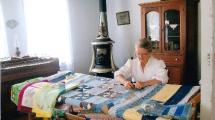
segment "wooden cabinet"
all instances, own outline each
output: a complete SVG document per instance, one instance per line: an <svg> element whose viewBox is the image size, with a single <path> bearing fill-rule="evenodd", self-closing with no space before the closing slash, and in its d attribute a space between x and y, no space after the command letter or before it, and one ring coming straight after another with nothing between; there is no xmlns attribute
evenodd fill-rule
<svg viewBox="0 0 215 120"><path fill-rule="evenodd" d="M161 1L157 2L147 3L140 4L141 8L141 36L144 37L150 37L152 42L153 50L153 56L154 56L160 59L164 60L167 66L169 77L169 83L174 84L182 84L183 74L184 76L184 70L186 51L186 2L183 0L173 0L169 1Z"/></svg>

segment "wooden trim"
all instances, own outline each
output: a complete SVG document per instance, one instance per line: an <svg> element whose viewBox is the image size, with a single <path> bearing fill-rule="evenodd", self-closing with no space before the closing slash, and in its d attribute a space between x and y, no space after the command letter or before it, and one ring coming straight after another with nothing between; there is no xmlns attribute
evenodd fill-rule
<svg viewBox="0 0 215 120"><path fill-rule="evenodd" d="M196 120L196 117L197 113L196 109L198 106L199 104L200 106L201 95L200 91L194 95L189 101L190 104L191 102L193 109L194 107L194 111L193 114L191 118L191 120Z"/></svg>
<svg viewBox="0 0 215 120"><path fill-rule="evenodd" d="M164 0L166 1L162 1L150 2L140 3L139 6L144 6L142 7L147 6L153 5L154 6L161 4L168 4L172 2L180 2L184 0L174 0L168 1L170 0Z"/></svg>
<svg viewBox="0 0 215 120"><path fill-rule="evenodd" d="M191 96L191 100L190 98L189 103L191 103L193 107L195 107L200 103L201 95L200 91L194 95L193 96L192 98Z"/></svg>
<svg viewBox="0 0 215 120"><path fill-rule="evenodd" d="M68 113L66 113L66 119L69 120L83 120L87 119L83 116L82 117L80 116L75 115Z"/></svg>

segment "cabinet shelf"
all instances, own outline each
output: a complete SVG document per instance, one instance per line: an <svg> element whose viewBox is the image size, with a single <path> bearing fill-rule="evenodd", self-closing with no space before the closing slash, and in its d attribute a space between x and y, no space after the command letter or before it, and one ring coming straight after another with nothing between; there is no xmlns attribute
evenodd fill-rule
<svg viewBox="0 0 215 120"><path fill-rule="evenodd" d="M155 49L152 54L156 56L160 56L166 63L169 73L171 73L171 76L169 76L169 83L180 84L182 84L183 73L185 53L185 41L186 35L185 37L186 25L186 11L184 11L186 8L185 0L173 0L175 1L161 2L157 2L141 4L141 31L142 37L148 37L149 34L151 38L156 38L158 39L160 44L156 45L157 44L153 44ZM171 58L174 54L176 58L174 59ZM163 29L152 29L154 28L165 28ZM177 64L177 66L173 65ZM148 27L151 26L153 27Z"/></svg>

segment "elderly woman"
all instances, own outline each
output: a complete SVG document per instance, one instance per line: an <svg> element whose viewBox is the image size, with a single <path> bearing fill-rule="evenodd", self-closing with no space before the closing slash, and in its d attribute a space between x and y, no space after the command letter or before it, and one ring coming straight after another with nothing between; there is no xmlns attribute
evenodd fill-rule
<svg viewBox="0 0 215 120"><path fill-rule="evenodd" d="M147 40L145 37L144 39L140 39L135 45L135 51L137 58L128 60L123 67L122 67L117 71L114 74L115 79L125 86L125 88L130 89L134 88L141 89L145 87L145 86L152 85L159 83L167 83L168 81L167 70L165 69L166 65L165 65L164 61L154 58L151 54L152 50L152 46L150 40ZM129 78L132 78L130 81Z"/></svg>

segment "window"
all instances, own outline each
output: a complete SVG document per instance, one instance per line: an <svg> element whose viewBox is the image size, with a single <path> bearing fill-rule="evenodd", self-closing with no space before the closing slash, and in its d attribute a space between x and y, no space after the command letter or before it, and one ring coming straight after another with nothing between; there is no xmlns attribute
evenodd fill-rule
<svg viewBox="0 0 215 120"><path fill-rule="evenodd" d="M26 23L27 29L27 37L28 53L32 55L46 56L57 57L59 58L61 69L64 69L69 66L71 70L72 56L71 58L72 54L70 46L72 44L70 38L70 34L69 13L67 1L68 0L23 0L25 16Z"/></svg>

